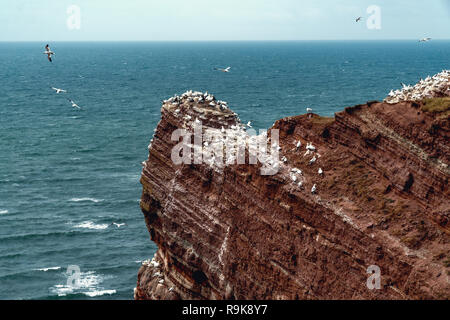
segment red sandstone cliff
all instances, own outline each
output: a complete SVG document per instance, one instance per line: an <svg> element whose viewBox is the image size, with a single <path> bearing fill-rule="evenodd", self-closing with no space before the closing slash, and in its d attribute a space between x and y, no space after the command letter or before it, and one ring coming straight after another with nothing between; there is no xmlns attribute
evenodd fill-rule
<svg viewBox="0 0 450 320"><path fill-rule="evenodd" d="M450 299L450 205L448 183L450 173L449 164L449 99L443 98L393 104L373 102L346 109L331 118L307 115L283 119L276 122L273 127L280 130L280 157L286 157L275 176L262 176L259 165L229 165L217 168L208 164L176 165L171 161L171 152L177 142L171 141L171 134L178 128L191 129L188 120L199 118L205 126L228 129L239 124L239 117L226 108L212 107L208 103L189 97L163 104L161 119L150 147L149 159L145 162L141 180L143 187L141 206L151 238L159 248L155 258L141 267L135 292L135 299ZM381 290L369 290L367 286L367 268L373 264L381 268ZM292 179L292 168L300 169L302 185ZM311 142L317 150L305 156L305 146ZM440 91L448 95L450 83ZM314 164L309 164L313 154L317 160ZM312 194L311 189L315 183L317 191ZM324 174L317 174L320 167Z"/></svg>

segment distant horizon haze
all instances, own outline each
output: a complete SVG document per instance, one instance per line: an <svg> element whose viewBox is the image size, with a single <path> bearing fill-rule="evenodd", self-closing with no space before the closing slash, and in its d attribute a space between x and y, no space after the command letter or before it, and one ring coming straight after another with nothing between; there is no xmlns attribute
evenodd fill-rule
<svg viewBox="0 0 450 320"><path fill-rule="evenodd" d="M0 13L0 28L8 31L0 33L0 41L4 42L107 41L121 42L128 41L279 41L384 40L417 40L428 36L435 40L450 40L450 0L413 1L401 0L394 1L382 0L343 0L338 2L330 0L248 0L244 1L234 0L193 0L189 1L177 0L137 0L126 2L114 2L103 0L62 0L58 1L46 0L37 1L25 0L16 0L3 7ZM356 22L356 17L362 17L361 22Z"/></svg>

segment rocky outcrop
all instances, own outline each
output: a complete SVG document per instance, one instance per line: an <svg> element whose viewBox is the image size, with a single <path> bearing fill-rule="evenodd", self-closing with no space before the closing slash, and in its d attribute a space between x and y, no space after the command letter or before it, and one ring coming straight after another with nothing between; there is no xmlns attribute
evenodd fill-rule
<svg viewBox="0 0 450 320"><path fill-rule="evenodd" d="M346 109L329 119L309 114L278 120L271 129L279 129L279 164L269 160L269 166L276 168L276 175L261 175L262 169L268 163L216 165L214 158L197 164L194 151L192 164L175 164L172 154L179 142L172 140L172 133L178 129L194 132L196 123L202 122L203 128L215 128L223 133L231 131L234 138L248 135L237 115L228 109L226 103L217 101L210 95L191 92L164 102L160 121L149 149L149 158L143 165L141 206L151 238L159 248L153 260L144 263L139 271L135 299L450 299L450 255L449 144L449 100L442 98L449 91L443 93L439 101L417 102L403 101L395 104L372 102ZM367 285L373 266L381 270L380 287L371 290ZM198 156L205 158L203 147L208 144L201 143Z"/></svg>

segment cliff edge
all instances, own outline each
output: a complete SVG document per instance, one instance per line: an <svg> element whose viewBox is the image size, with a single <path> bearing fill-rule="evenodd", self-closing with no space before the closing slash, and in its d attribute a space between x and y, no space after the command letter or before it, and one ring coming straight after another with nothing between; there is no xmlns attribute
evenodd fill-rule
<svg viewBox="0 0 450 320"><path fill-rule="evenodd" d="M183 143L194 150L188 162L174 163L174 154L187 159L186 149L175 153L180 142L173 134L178 130L194 133L198 123L203 136L209 127L222 134L223 140L247 138L250 127L241 124L238 116L223 102L206 93L189 92L165 101L161 110L161 118L149 148L149 159L143 163L141 207L151 239L159 246L155 257L143 263L138 275L135 299L450 299L450 233L449 160L450 74L445 71L424 83L392 92L384 102L372 102L348 108L329 119L312 114L278 120L270 130L276 130L279 140L274 157L266 163L249 164L249 155L245 159L247 164L218 162L215 156L207 158L203 147L218 144L213 140ZM264 164L276 169L273 174L262 174ZM243 145L248 152L252 148L248 142ZM196 155L204 161L195 161Z"/></svg>

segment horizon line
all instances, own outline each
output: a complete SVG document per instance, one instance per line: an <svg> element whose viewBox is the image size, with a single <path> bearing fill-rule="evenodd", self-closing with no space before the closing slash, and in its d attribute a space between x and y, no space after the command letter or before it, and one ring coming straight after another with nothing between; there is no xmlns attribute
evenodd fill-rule
<svg viewBox="0 0 450 320"><path fill-rule="evenodd" d="M382 41L419 41L419 39L413 38L397 38L393 39L302 39L280 40L246 40L248 39L242 40L0 40L0 43L5 43L46 42L72 42L76 43L83 42L148 42L298 42L321 41L360 41L358 42L365 41L369 42ZM450 38L436 38L432 41L450 41Z"/></svg>

